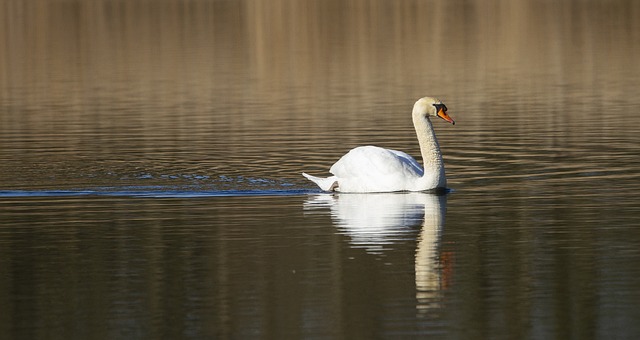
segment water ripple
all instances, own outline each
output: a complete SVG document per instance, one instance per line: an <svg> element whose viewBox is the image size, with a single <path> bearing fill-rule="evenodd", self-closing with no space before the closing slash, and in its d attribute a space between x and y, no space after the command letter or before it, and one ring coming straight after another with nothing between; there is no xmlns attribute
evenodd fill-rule
<svg viewBox="0 0 640 340"><path fill-rule="evenodd" d="M172 190L167 188L143 187L136 187L130 188L124 187L122 188L105 188L93 190L86 190L82 189L74 190L4 190L0 191L0 197L7 198L51 197L70 197L93 196L108 196L156 198L194 198L217 197L269 196L296 196L319 193L319 190L292 189L293 190L223 190L211 191L205 190L201 191L177 190Z"/></svg>

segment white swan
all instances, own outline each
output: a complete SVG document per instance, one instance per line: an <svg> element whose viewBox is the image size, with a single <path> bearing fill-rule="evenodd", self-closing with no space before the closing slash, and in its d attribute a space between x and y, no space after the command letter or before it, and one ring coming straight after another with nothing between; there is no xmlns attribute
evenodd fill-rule
<svg viewBox="0 0 640 340"><path fill-rule="evenodd" d="M429 116L437 116L455 125L454 120L446 113L447 108L439 99L425 97L418 100L414 105L412 113L413 121L420 147L424 165L424 170L415 159L404 152L372 146L363 146L352 149L333 165L330 169L333 176L321 178L302 173L303 176L317 184L321 189L327 191L356 192L360 193L367 192L421 191L446 188L445 172L441 152Z"/></svg>

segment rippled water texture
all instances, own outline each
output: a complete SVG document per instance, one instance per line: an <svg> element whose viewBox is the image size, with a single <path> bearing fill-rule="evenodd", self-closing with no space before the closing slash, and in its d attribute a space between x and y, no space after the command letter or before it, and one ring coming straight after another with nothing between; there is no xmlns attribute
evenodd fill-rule
<svg viewBox="0 0 640 340"><path fill-rule="evenodd" d="M403 338L571 338L640 339L640 229L640 4L627 0L595 1L292 1L28 1L0 0L0 271L0 332L11 338ZM300 175L301 171L324 176L333 162L354 146L372 144L420 155L409 114L414 101L428 94L444 101L457 125L434 121L445 162L450 193L440 196L425 194L325 195Z"/></svg>

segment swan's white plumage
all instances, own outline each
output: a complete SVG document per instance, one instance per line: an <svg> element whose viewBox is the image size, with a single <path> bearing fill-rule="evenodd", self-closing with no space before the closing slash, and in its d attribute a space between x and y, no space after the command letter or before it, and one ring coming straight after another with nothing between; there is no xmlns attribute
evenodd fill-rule
<svg viewBox="0 0 640 340"><path fill-rule="evenodd" d="M338 189L343 192L383 192L405 190L410 190L411 180L419 178L423 175L423 170L414 158L403 152L374 146L361 146L351 150L331 167L330 172L343 181L338 180Z"/></svg>
<svg viewBox="0 0 640 340"><path fill-rule="evenodd" d="M446 113L446 107L437 99L425 97L415 103L412 115L425 166L424 170L415 159L404 152L373 146L363 146L352 149L333 165L329 171L334 175L326 178L317 177L302 173L305 177L314 182L324 191L357 192L422 191L446 187L446 182L442 158L437 140L428 116L438 116L452 123L455 123ZM438 108L445 108L439 112L438 112Z"/></svg>
<svg viewBox="0 0 640 340"><path fill-rule="evenodd" d="M335 176L331 176L326 178L322 178L310 175L303 172L302 174L303 176L317 184L322 190L327 191L334 191L336 188L338 184L338 178Z"/></svg>

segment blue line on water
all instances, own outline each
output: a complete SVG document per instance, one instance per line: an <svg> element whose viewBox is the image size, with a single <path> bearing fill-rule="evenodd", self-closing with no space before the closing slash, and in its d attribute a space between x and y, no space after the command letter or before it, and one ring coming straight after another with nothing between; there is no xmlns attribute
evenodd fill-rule
<svg viewBox="0 0 640 340"><path fill-rule="evenodd" d="M218 197L268 196L293 196L319 193L322 191L316 190L299 189L283 190L218 190L214 191L208 190L201 191L161 190L118 190L112 187L112 190L85 190L81 189L77 190L0 190L0 198L55 197L106 196L136 197L151 198L195 198Z"/></svg>

